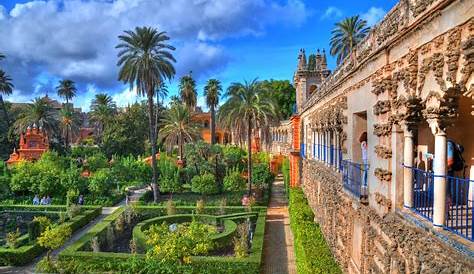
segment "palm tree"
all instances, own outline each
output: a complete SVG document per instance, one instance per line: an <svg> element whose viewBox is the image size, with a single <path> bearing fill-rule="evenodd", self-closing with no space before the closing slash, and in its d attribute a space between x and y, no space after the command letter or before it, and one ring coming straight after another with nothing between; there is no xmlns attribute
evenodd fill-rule
<svg viewBox="0 0 474 274"><path fill-rule="evenodd" d="M67 79L59 82L59 84L56 88L58 96L65 99L66 100L66 104L68 104L71 99L76 95L77 89L75 86L75 83L71 80L67 80Z"/></svg>
<svg viewBox="0 0 474 274"><path fill-rule="evenodd" d="M241 83L232 83L225 95L228 99L220 108L218 115L219 122L225 127L234 131L240 136L246 133L248 156L248 173L249 195L251 195L252 187L252 163L251 152L252 130L260 128L268 128L272 123L278 119L278 114L277 105L273 98L269 95L269 91L255 79L253 81Z"/></svg>
<svg viewBox="0 0 474 274"><path fill-rule="evenodd" d="M10 127L10 123L8 113L2 95L11 95L13 91L13 87L12 80L3 70L0 70L0 104L3 110L3 112L7 126L8 129ZM0 53L0 57L2 56Z"/></svg>
<svg viewBox="0 0 474 274"><path fill-rule="evenodd" d="M215 144L216 141L215 110L219 102L219 95L220 97L222 91L222 87L220 81L216 79L210 79L207 83L204 90L204 95L206 98L206 103L210 110L211 116L211 122L210 120L211 128L211 144Z"/></svg>
<svg viewBox="0 0 474 274"><path fill-rule="evenodd" d="M159 126L160 115L162 115L165 108L164 105L164 100L168 95L169 91L167 86L165 82L160 82L159 86L156 91L156 99L157 101L155 115L155 136L157 136L157 133L159 129L160 125Z"/></svg>
<svg viewBox="0 0 474 274"><path fill-rule="evenodd" d="M100 93L95 95L95 97L92 101L91 105L90 120L94 123L97 130L98 139L102 142L102 136L105 126L111 119L116 110L116 105L112 98L108 95L104 93Z"/></svg>
<svg viewBox="0 0 474 274"><path fill-rule="evenodd" d="M51 104L47 97L39 98L39 97L34 99L31 103L26 106L19 115L15 123L15 127L18 134L22 132L27 126L35 125L44 130L49 137L51 137L56 134L57 134L58 122L57 114Z"/></svg>
<svg viewBox="0 0 474 274"><path fill-rule="evenodd" d="M180 80L179 88L180 92L180 95L181 99L190 110L193 111L197 103L197 96L196 85L195 80L192 78L191 73L188 75L183 76Z"/></svg>
<svg viewBox="0 0 474 274"><path fill-rule="evenodd" d="M150 139L152 154L152 169L153 171L152 182L155 203L158 199L157 175L156 158L157 148L156 141L157 131L155 126L154 103L154 99L155 93L162 82L167 79L171 79L175 74L175 70L173 64L175 61L171 51L176 49L166 43L170 39L165 32L159 32L155 29L150 27L136 27L134 31L125 31L125 34L118 37L122 42L115 47L121 50L118 54L119 59L117 65L121 67L119 73L119 80L129 84L132 90L135 85L137 88L137 93L141 96L147 96L149 117L149 123Z"/></svg>
<svg viewBox="0 0 474 274"><path fill-rule="evenodd" d="M67 104L66 106L61 109L59 113L60 117L60 123L62 131L65 136L65 143L66 149L69 149L70 139L71 136L77 136L78 133L80 128L81 122L81 120L77 113L73 110L72 106L71 106Z"/></svg>
<svg viewBox="0 0 474 274"><path fill-rule="evenodd" d="M331 49L330 53L334 56L337 55L337 64L341 63L344 58L350 54L357 44L365 38L369 32L370 28L371 27L367 27L367 21L360 19L358 15L357 16L349 17L342 20L342 21L335 24L335 27L332 31L332 37L330 43Z"/></svg>
<svg viewBox="0 0 474 274"><path fill-rule="evenodd" d="M179 156L180 160L183 160L183 151L184 143L196 140L200 137L200 132L199 125L191 119L191 113L189 109L186 105L182 104L173 104L169 110L167 110L162 121L163 126L160 132L160 139L166 144L169 149L173 148L178 143Z"/></svg>

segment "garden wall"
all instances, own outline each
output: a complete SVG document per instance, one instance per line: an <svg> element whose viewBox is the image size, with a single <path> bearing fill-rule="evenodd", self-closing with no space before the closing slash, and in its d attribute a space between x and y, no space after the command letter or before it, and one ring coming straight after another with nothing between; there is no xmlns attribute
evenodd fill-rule
<svg viewBox="0 0 474 274"><path fill-rule="evenodd" d="M392 212L380 216L368 205L362 204L343 190L341 176L332 170L312 160L303 160L303 175L302 186L315 216L315 221L320 224L325 238L333 253L344 271L350 273L418 273L422 272L437 273L466 273L474 268L474 260L445 244L430 233L404 220L398 213ZM385 198L379 196L378 203L387 203Z"/></svg>

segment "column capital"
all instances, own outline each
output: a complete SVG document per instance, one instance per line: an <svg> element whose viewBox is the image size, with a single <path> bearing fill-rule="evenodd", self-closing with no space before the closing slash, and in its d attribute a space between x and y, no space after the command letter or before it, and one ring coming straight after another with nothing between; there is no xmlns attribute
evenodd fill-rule
<svg viewBox="0 0 474 274"><path fill-rule="evenodd" d="M427 119L429 126L433 135L446 135L446 131L447 125L446 121L440 118L429 118L431 119Z"/></svg>

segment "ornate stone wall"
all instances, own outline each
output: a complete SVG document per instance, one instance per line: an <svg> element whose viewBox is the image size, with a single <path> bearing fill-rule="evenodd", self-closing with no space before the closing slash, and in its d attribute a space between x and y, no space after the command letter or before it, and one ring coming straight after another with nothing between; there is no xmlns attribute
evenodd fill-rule
<svg viewBox="0 0 474 274"><path fill-rule="evenodd" d="M356 273L467 273L474 268L474 262L451 248L440 242L437 238L423 230L409 223L396 213L390 213L380 216L371 207L359 203L343 190L341 175L315 161L309 160L303 160L303 189L315 214L316 222L320 224L326 239L339 263L345 272ZM378 203L387 203L386 197L379 195Z"/></svg>

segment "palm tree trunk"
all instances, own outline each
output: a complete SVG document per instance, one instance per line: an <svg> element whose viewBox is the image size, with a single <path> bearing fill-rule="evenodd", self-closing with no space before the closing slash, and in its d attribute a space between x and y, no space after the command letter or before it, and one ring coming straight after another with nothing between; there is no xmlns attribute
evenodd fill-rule
<svg viewBox="0 0 474 274"><path fill-rule="evenodd" d="M210 106L211 118L210 124L211 128L211 144L215 144L216 142L216 137L215 116L215 110L214 105L212 105Z"/></svg>
<svg viewBox="0 0 474 274"><path fill-rule="evenodd" d="M159 196L159 192L157 182L157 178L158 174L157 174L156 151L157 151L156 140L155 132L156 132L155 128L154 105L154 100L153 96L148 96L149 119L149 126L150 136L151 150L152 156L151 154L152 174L152 183L154 202L156 203L158 200Z"/></svg>
<svg viewBox="0 0 474 274"><path fill-rule="evenodd" d="M179 155L180 159L184 164L183 155L183 137L181 133L179 136L179 141L178 139L179 145Z"/></svg>
<svg viewBox="0 0 474 274"><path fill-rule="evenodd" d="M252 122L250 118L248 121L247 140L248 158L248 178L249 190L248 194L250 198L250 196L252 191L252 160L251 141L251 134L252 128L251 124Z"/></svg>
<svg viewBox="0 0 474 274"><path fill-rule="evenodd" d="M66 126L66 138L65 143L67 151L69 148L69 126Z"/></svg>
<svg viewBox="0 0 474 274"><path fill-rule="evenodd" d="M0 104L3 110L5 119L6 119L7 129L7 131L10 127L10 123L8 113L6 109L6 107L2 96L0 93Z"/></svg>

